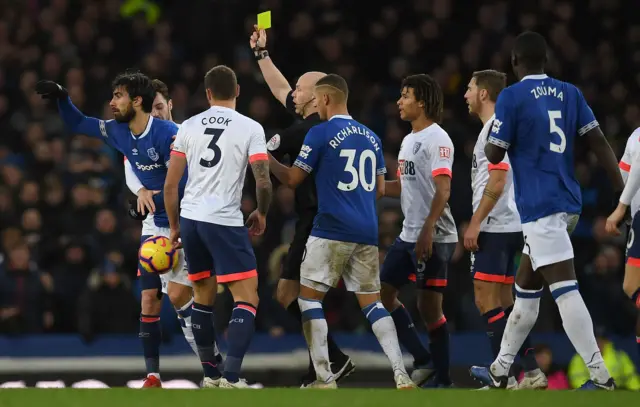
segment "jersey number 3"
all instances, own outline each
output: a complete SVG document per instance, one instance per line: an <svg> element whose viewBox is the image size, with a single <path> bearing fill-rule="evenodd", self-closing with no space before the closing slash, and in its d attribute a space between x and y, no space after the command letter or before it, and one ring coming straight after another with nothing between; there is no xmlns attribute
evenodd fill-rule
<svg viewBox="0 0 640 407"><path fill-rule="evenodd" d="M561 127L556 124L556 120L562 119L562 112L558 110L548 111L550 127L550 133L559 135L560 141L560 145L550 141L550 151L562 154L566 148L566 137Z"/></svg>
<svg viewBox="0 0 640 407"><path fill-rule="evenodd" d="M200 158L199 164L204 167L209 168L213 167L218 164L221 158L221 150L217 143L219 139L224 131L224 129L216 128L205 128L204 134L213 136L210 142L207 147L207 151L212 150L214 154L213 159L207 160L203 157Z"/></svg>
<svg viewBox="0 0 640 407"><path fill-rule="evenodd" d="M347 183L339 182L337 188L342 191L354 191L360 184L365 191L370 192L374 190L376 178L376 158L375 153L371 150L365 150L361 152L359 159L359 167L357 171L354 164L356 153L356 149L345 149L340 151L340 157L347 157L347 162L343 171L350 173L352 177L351 182ZM371 170L370 181L367 180L367 175L365 172L366 163L369 159L371 162Z"/></svg>

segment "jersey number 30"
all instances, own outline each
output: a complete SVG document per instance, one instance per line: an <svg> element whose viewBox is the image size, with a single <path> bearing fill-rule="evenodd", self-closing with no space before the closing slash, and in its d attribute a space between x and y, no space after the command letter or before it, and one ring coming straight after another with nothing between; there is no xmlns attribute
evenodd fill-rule
<svg viewBox="0 0 640 407"><path fill-rule="evenodd" d="M553 152L560 153L560 154L564 152L566 148L566 137L561 127L556 124L556 120L562 119L562 115L561 111L557 110L550 110L548 112L550 127L550 133L559 135L560 141L560 145L550 141L550 150Z"/></svg>
<svg viewBox="0 0 640 407"><path fill-rule="evenodd" d="M374 190L376 178L376 158L375 153L371 150L365 150L361 152L359 159L358 171L354 166L354 163L356 155L356 149L345 149L340 151L340 157L347 157L347 162L343 171L350 173L352 177L351 182L347 183L339 182L337 188L342 191L354 191L360 184L365 191L370 192ZM371 160L371 168L370 181L367 180L367 175L365 172L366 162Z"/></svg>
<svg viewBox="0 0 640 407"><path fill-rule="evenodd" d="M202 156L200 159L199 164L204 167L209 168L213 167L218 164L221 158L221 150L217 143L219 139L224 131L224 129L216 128L205 128L204 133L206 135L213 135L212 139L208 145L206 150L212 150L214 154L213 158L209 160L205 160Z"/></svg>

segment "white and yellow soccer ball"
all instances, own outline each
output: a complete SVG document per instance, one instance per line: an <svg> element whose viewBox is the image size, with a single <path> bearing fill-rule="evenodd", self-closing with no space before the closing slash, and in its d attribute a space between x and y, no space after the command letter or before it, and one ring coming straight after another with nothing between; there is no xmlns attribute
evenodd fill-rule
<svg viewBox="0 0 640 407"><path fill-rule="evenodd" d="M149 273L164 274L174 269L178 265L179 257L177 250L173 249L169 239L163 236L152 236L143 242L139 250L139 264L142 269Z"/></svg>

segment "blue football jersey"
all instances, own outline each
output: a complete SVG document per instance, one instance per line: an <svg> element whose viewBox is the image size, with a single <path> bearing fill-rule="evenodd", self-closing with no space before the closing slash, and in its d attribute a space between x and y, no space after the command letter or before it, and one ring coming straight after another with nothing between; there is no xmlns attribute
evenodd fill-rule
<svg viewBox="0 0 640 407"><path fill-rule="evenodd" d="M386 171L380 139L375 133L349 116L337 115L328 120L311 128L307 134L302 147L294 165L309 173L314 173L318 199L318 209L311 235L325 239L371 245L378 245L378 220L376 208L377 175L383 175Z"/></svg>
<svg viewBox="0 0 640 407"><path fill-rule="evenodd" d="M178 131L178 126L172 122L154 118L150 116L147 126L143 133L139 135L132 135L127 123L121 123L114 120L102 120L85 116L72 103L69 98L59 100L58 105L61 116L66 125L72 132L98 138L122 153L130 163L137 177L145 188L149 190L163 190L170 157L172 138ZM164 201L163 192L154 196L154 202L156 209L154 216L154 223L159 227L169 227L168 219L164 207ZM181 180L179 190L180 197L182 197L187 176L186 172Z"/></svg>
<svg viewBox="0 0 640 407"><path fill-rule="evenodd" d="M591 109L586 102L583 95L574 85L543 75L528 75L517 83L503 90L498 97L495 109L495 116L488 142L507 150L513 170L516 203L523 224L556 213L565 213L579 214L582 208L580 187L574 175L574 147L577 136L581 136L599 125Z"/></svg>

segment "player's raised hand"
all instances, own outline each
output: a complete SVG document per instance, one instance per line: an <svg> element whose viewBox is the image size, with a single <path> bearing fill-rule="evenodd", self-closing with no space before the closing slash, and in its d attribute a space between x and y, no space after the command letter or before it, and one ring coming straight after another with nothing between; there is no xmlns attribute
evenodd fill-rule
<svg viewBox="0 0 640 407"><path fill-rule="evenodd" d="M252 49L258 48L262 49L266 48L267 42L267 37L266 30L260 28L256 25L254 25L254 31L250 39L250 45Z"/></svg>
<svg viewBox="0 0 640 407"><path fill-rule="evenodd" d="M478 242L478 238L480 231L480 225L475 222L470 222L465 232L464 237L464 246L466 250L473 252L477 251L479 249Z"/></svg>
<svg viewBox="0 0 640 407"><path fill-rule="evenodd" d="M266 217L257 210L254 210L249 216L247 220L246 225L248 227L250 235L255 236L263 234L266 228Z"/></svg>
<svg viewBox="0 0 640 407"><path fill-rule="evenodd" d="M35 87L36 93L40 95L44 99L48 99L55 100L66 97L68 94L66 89L57 83L52 81L46 80L42 80L37 83Z"/></svg>
<svg viewBox="0 0 640 407"><path fill-rule="evenodd" d="M430 258L432 254L433 240L433 232L434 228L427 225L424 225L422 230L417 240L415 250L418 261L422 260L426 262Z"/></svg>
<svg viewBox="0 0 640 407"><path fill-rule="evenodd" d="M182 246L180 239L180 229L179 227L177 228L172 228L170 231L170 235L169 239L173 249L175 250L181 248Z"/></svg>
<svg viewBox="0 0 640 407"><path fill-rule="evenodd" d="M154 213L156 209L153 200L153 196L158 194L162 191L156 190L149 190L143 187L138 192L137 206L138 212L144 215L147 213Z"/></svg>
<svg viewBox="0 0 640 407"><path fill-rule="evenodd" d="M619 236L621 233L618 227L624 218L627 210L627 206L620 203L613 213L607 218L605 226L605 231L609 234L613 236Z"/></svg>

